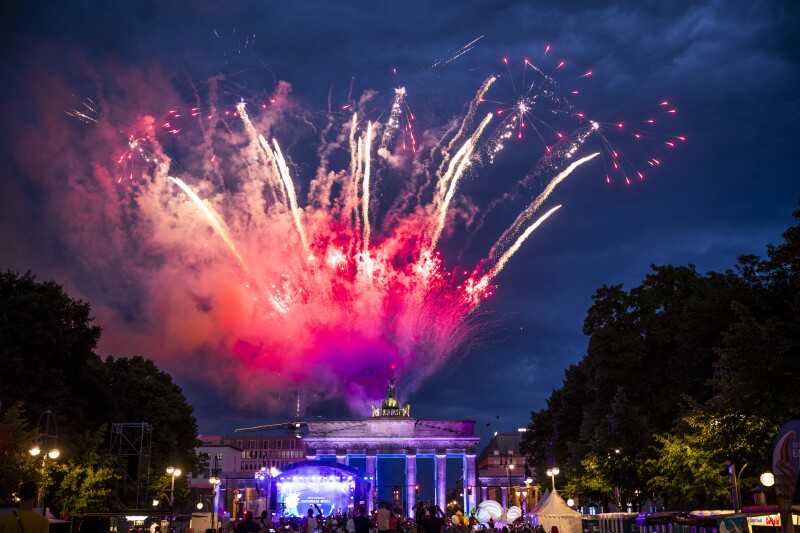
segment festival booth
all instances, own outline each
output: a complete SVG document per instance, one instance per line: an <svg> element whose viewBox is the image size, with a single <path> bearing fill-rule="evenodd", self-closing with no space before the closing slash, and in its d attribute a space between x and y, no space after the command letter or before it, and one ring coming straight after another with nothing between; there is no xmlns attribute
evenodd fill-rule
<svg viewBox="0 0 800 533"><path fill-rule="evenodd" d="M565 501L561 498L557 491L553 490L546 498L543 498L539 505L532 510L531 517L533 526L540 525L549 532L554 525L558 528L559 533L582 533L582 515L568 506Z"/></svg>
<svg viewBox="0 0 800 533"><path fill-rule="evenodd" d="M637 523L639 513L629 513L615 512L613 513L602 513L597 516L600 533L639 533L639 527Z"/></svg>

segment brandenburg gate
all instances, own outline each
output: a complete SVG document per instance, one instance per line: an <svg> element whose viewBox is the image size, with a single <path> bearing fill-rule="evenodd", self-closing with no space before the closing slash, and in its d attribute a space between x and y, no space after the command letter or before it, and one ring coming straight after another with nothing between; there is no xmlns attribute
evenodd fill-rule
<svg viewBox="0 0 800 533"><path fill-rule="evenodd" d="M476 446L479 440L474 434L474 420L417 420L410 415L410 404L400 408L394 396L394 379L391 379L385 398L380 408L372 405L372 417L362 420L308 422L308 433L303 439L307 452L307 461L335 457L337 463L349 464L351 458L365 457L366 463L366 481L376 486L378 458L404 458L406 498L409 516L413 517L416 500L415 490L417 469L416 458L434 458L435 472L435 503L443 510L446 506L446 468L447 458L461 458L463 465L464 486L476 487ZM476 505L476 494L464 490L463 509L474 509ZM371 498L366 498L367 509L371 512L374 504Z"/></svg>

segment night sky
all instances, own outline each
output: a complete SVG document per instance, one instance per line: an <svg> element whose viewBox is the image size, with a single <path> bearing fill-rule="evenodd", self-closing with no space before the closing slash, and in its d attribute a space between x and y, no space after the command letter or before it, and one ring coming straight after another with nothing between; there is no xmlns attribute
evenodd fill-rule
<svg viewBox="0 0 800 533"><path fill-rule="evenodd" d="M696 265L700 272L730 268L741 254L765 254L767 244L779 242L800 196L796 158L800 144L800 6L797 2L523 1L356 2L176 1L83 2L15 2L2 13L2 121L0 149L0 267L59 281L72 295L89 300L104 334L98 352L102 355L145 355L170 372L195 407L201 433L228 432L237 427L292 417L291 397L265 406L236 402L234 391L258 399L258 380L211 380L219 360L202 347L190 358L191 333L173 336L162 351L150 338L165 333L141 318L149 297L141 290L144 266L159 261L127 243L117 224L136 224L138 220L93 216L110 208L97 200L115 195L113 160L126 149L126 124L147 113L163 116L172 106L191 106L193 90L216 74L226 78L219 102L259 101L282 81L290 83L292 107L284 129L274 130L292 160L296 186L305 192L315 168L314 148L299 124L323 115L329 96L334 110L369 90L377 91L370 119L384 119L395 88L405 85L418 132L436 129L462 113L484 79L491 74L501 75L489 97L510 102L521 79L523 58L539 61L547 44L553 47L542 64L551 69L563 58L566 66L553 75L564 92L579 87L574 109L602 122L641 117L655 104L667 99L678 112L653 126L657 136L682 135L688 139L672 149L660 142L626 152L648 175L628 185L616 174L609 185L600 158L581 167L549 198L546 207L564 204L527 242L497 278L494 294L481 308L482 332L464 353L427 378L409 395L398 381L399 399L410 402L416 418L475 419L481 436L526 426L530 410L542 408L552 389L560 385L565 367L581 359L587 344L581 328L594 291L604 284L639 285L652 264ZM527 138L468 176L459 192L463 204L484 207L510 189L532 169L545 146ZM445 265L475 264L542 185L540 178L526 198L495 208L480 229L459 227L442 244ZM304 418L348 417L344 402L333 396L304 410ZM80 107L90 97L100 111L89 124L63 113ZM658 158L662 164L651 172L644 155ZM461 48L477 38L473 46L458 58Z"/></svg>

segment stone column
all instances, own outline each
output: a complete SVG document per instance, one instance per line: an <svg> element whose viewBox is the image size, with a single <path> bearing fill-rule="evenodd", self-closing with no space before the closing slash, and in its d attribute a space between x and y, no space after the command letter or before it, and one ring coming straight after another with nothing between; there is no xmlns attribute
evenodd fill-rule
<svg viewBox="0 0 800 533"><path fill-rule="evenodd" d="M342 449L337 449L335 450L336 458L336 462L339 464L346 464L347 456L346 450Z"/></svg>
<svg viewBox="0 0 800 533"><path fill-rule="evenodd" d="M502 507L507 509L508 507L507 503L508 487L504 484L501 488L501 503Z"/></svg>
<svg viewBox="0 0 800 533"><path fill-rule="evenodd" d="M372 492L376 490L377 482L377 473L376 469L377 459L377 455L375 450L368 450L366 453L366 473L367 481L370 485L368 494L366 496L366 500L368 515L374 510L374 497Z"/></svg>
<svg viewBox="0 0 800 533"><path fill-rule="evenodd" d="M405 481L406 487L406 510L409 518L414 518L414 512L416 504L416 495L415 491L416 479L416 450L406 450L406 477Z"/></svg>
<svg viewBox="0 0 800 533"><path fill-rule="evenodd" d="M437 450L435 457L435 484L436 488L435 495L435 501L437 506L445 512L447 502L446 501L446 453L442 450Z"/></svg>
<svg viewBox="0 0 800 533"><path fill-rule="evenodd" d="M476 493L477 489L476 484L476 473L475 454L466 453L462 456L463 464L463 470L464 474L463 481L463 489L464 496L463 509L465 514L469 514L469 511L476 508ZM467 485L472 487L471 495L467 489Z"/></svg>
<svg viewBox="0 0 800 533"><path fill-rule="evenodd" d="M488 487L483 485L480 487L481 497L481 502L485 501L489 498L488 497L487 491Z"/></svg>

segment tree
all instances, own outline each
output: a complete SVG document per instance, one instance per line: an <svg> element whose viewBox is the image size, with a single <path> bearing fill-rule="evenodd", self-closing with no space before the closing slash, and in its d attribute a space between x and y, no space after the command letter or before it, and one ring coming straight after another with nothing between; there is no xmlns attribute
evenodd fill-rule
<svg viewBox="0 0 800 533"><path fill-rule="evenodd" d="M61 286L52 281L38 283L30 272L24 275L8 272L0 274L0 358L3 362L4 379L0 380L0 399L7 403L24 402L27 418L33 425L42 411L49 410L56 414L60 430L80 432L95 428L105 397L104 387L95 378L99 358L93 353L101 333L100 328L91 324L90 306L85 302L69 297Z"/></svg>
<svg viewBox="0 0 800 533"><path fill-rule="evenodd" d="M725 332L723 343L717 349L718 358L711 383L714 389L713 407L723 413L746 413L769 419L778 424L788 419L800 417L800 391L796 385L800 379L800 367L796 364L800 357L800 224L783 233L784 242L777 246L768 246L768 260L762 261L750 256L739 258L739 270L744 278L758 295L758 299L748 305L740 304L735 307L737 321ZM795 219L800 220L800 209L792 213Z"/></svg>
<svg viewBox="0 0 800 533"><path fill-rule="evenodd" d="M98 451L104 449L105 439L108 430L105 425L93 432L87 432L76 440L76 444L65 464L61 468L63 478L55 495L55 501L59 502L62 516L72 516L88 510L107 509L114 508L115 504L112 498L112 484L120 477L112 465L111 457Z"/></svg>
<svg viewBox="0 0 800 533"><path fill-rule="evenodd" d="M179 386L173 382L170 375L160 370L152 361L139 356L129 358L120 358L108 357L104 364L104 372L110 389L115 392L107 408L109 421L145 421L153 427L153 446L151 456L151 465L156 472L162 471L169 465L179 467L185 472L198 471L198 459L194 450L199 443L197 438L198 430L193 407L188 403Z"/></svg>
<svg viewBox="0 0 800 533"><path fill-rule="evenodd" d="M640 285L626 291L622 285L602 286L595 294L583 327L590 340L582 361L566 369L563 385L552 393L544 410L533 411L521 447L539 470L555 458L569 488L596 496L598 491L619 487L626 495L657 492L680 507L723 504L727 499L727 462L750 465L749 475L767 467L772 438L783 420L800 417L800 366L796 363L800 358L800 224L786 230L779 246L768 246L767 260L752 256L740 257L734 270L702 275L692 266L654 266ZM800 221L800 209L792 215Z"/></svg>
<svg viewBox="0 0 800 533"><path fill-rule="evenodd" d="M11 507L14 503L12 497L21 481L31 479L39 479L40 473L40 461L28 452L37 441L38 433L32 429L22 415L22 405L18 403L4 410L0 422L0 474L0 507Z"/></svg>
<svg viewBox="0 0 800 533"><path fill-rule="evenodd" d="M111 483L114 479L107 460L109 447L107 428L114 422L146 422L154 427L151 467L158 472L172 462L187 472L196 470L197 425L190 405L170 376L159 370L153 362L140 356L129 359L109 357L105 362L94 353L101 329L93 325L89 303L71 298L55 281L37 282L32 274L21 275L8 272L0 275L0 357L3 363L3 378L0 382L0 401L5 405L22 401L15 410L7 409L4 425L3 458L0 499L8 499L20 477L30 472L30 442L41 429L31 429L45 409L52 412L57 423L62 468L48 461L46 474L52 473L59 486L53 493L55 507L62 506L70 511L107 504ZM15 472L13 481L5 472Z"/></svg>
<svg viewBox="0 0 800 533"><path fill-rule="evenodd" d="M581 457L580 461L572 476L570 476L569 480L564 486L563 492L570 494L581 495L583 499L593 502L598 502L605 499L608 494L612 491L614 486L610 479L606 475L606 469L603 464L603 459L594 453L590 452Z"/></svg>
<svg viewBox="0 0 800 533"><path fill-rule="evenodd" d="M761 473L756 468L760 465L764 465L771 449L771 443L779 427L767 420L739 414L719 415L702 410L700 406L694 405L691 413L681 418L674 431L657 436L652 458L646 463L652 473L650 485L669 505L683 510L717 508L730 503L730 486L727 468L728 461L740 467L746 463L752 465L749 476L743 480L745 484L757 484L754 474Z"/></svg>

